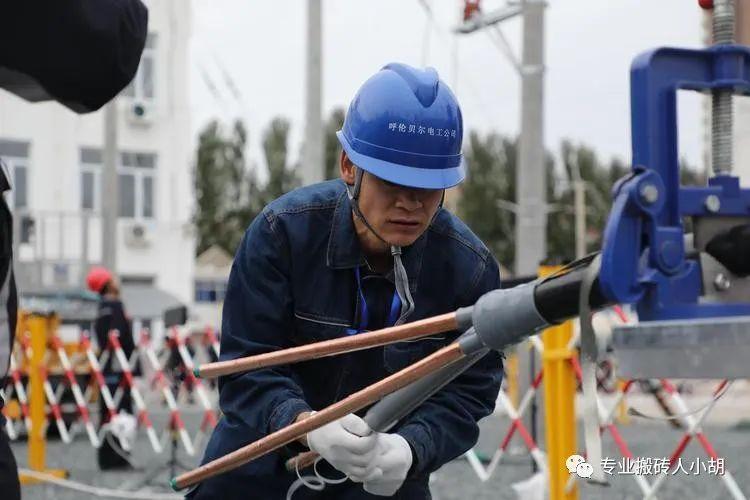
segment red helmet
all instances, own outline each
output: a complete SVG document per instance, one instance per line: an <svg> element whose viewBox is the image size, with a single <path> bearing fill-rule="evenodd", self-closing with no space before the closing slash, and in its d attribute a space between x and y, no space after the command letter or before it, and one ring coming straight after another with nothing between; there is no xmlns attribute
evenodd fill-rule
<svg viewBox="0 0 750 500"><path fill-rule="evenodd" d="M93 266L90 270L86 278L87 285L90 290L100 294L104 287L112 278L111 272L105 268L100 266Z"/></svg>

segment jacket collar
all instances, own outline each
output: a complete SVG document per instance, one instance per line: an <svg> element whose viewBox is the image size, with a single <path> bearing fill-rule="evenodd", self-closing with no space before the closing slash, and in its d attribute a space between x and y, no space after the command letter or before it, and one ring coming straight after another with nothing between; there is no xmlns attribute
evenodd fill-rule
<svg viewBox="0 0 750 500"><path fill-rule="evenodd" d="M352 269L366 264L359 241L356 234L352 217L352 207L345 190L340 195L332 218L326 258L327 266L332 269ZM409 285L412 293L416 292L419 275L421 270L424 250L426 246L429 231L425 231L412 245L402 248L402 261L409 277ZM391 270L386 277L393 282L393 274Z"/></svg>

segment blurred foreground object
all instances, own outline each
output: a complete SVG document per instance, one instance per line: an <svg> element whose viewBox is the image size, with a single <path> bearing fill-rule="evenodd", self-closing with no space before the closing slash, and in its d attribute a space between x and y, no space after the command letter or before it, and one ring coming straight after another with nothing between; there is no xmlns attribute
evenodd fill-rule
<svg viewBox="0 0 750 500"><path fill-rule="evenodd" d="M0 9L3 25L0 35L0 87L32 102L55 100L79 113L94 112L116 95L133 79L146 41L148 12L141 0L100 0L96 1L76 0L62 2L51 0L4 1Z"/></svg>
<svg viewBox="0 0 750 500"><path fill-rule="evenodd" d="M146 39L148 12L140 0L73 0L62 2L51 0L30 0L1 3L0 10L3 25L0 34L0 87L32 102L55 100L79 113L94 111L109 101L127 85L135 74ZM12 217L4 197L0 197L0 319L0 386L4 385L16 323L17 300L12 268ZM9 447L5 446L0 440L0 488L5 499L21 498L17 470ZM0 168L0 193L12 189L7 173ZM14 117L2 117L10 121Z"/></svg>

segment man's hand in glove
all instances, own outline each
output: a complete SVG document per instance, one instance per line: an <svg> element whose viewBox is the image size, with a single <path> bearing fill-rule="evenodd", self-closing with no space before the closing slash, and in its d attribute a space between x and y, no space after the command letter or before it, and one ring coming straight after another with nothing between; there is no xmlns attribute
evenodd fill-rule
<svg viewBox="0 0 750 500"><path fill-rule="evenodd" d="M401 436L397 434L378 433L377 455L374 460L374 470L363 482L364 490L374 495L385 496L393 496L402 485L412 464L413 459L411 449L407 441Z"/></svg>
<svg viewBox="0 0 750 500"><path fill-rule="evenodd" d="M352 413L342 418L308 433L306 441L309 448L319 454L335 468L348 476L352 481L361 482L373 473L376 462L375 457L377 450L378 434L372 431L365 421Z"/></svg>

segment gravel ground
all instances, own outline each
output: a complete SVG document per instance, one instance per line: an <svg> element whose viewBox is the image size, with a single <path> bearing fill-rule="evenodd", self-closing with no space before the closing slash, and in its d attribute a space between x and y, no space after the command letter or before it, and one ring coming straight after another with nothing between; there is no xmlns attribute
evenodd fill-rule
<svg viewBox="0 0 750 500"><path fill-rule="evenodd" d="M509 453L506 462L497 469L488 482L481 482L464 458L449 463L433 475L432 488L435 500L501 500L518 498L511 486L532 476L531 459L518 448L522 444L513 440L517 453ZM131 488L146 471L153 471L168 458L168 451L155 457L144 435L138 439L134 453L134 460L142 470L135 472L102 472L97 469L95 455L84 435L80 433L72 444L66 446L58 441L50 441L47 448L47 467L63 467L69 471L71 479L92 485L120 488ZM723 425L706 427L706 433L741 490L750 496L750 430ZM669 456L681 437L681 433L661 423L632 425L621 427L622 434L635 457L658 458ZM723 499L732 498L719 476L701 471L698 475L681 473L669 476L657 495L661 499ZM580 498L613 500L643 498L632 476L619 473L616 465L608 487L582 485ZM491 455L508 426L507 418L490 417L481 423L482 432L478 449L482 454ZM86 494L47 485L33 485L23 487L23 498L27 500L55 499L68 500L91 498ZM691 442L684 455L687 470L689 461L699 457L701 463L707 464L706 456L697 442ZM152 483L155 491L169 492L166 485L170 476L169 471L162 471ZM619 460L620 456L609 437L604 438L604 456ZM26 464L26 442L16 442L13 447L20 465ZM154 411L151 416L157 429L163 428L167 414ZM196 413L186 418L188 428L196 429L201 416ZM198 462L198 457L188 457L181 450L179 456L186 465ZM649 482L653 482L657 476L648 476Z"/></svg>

